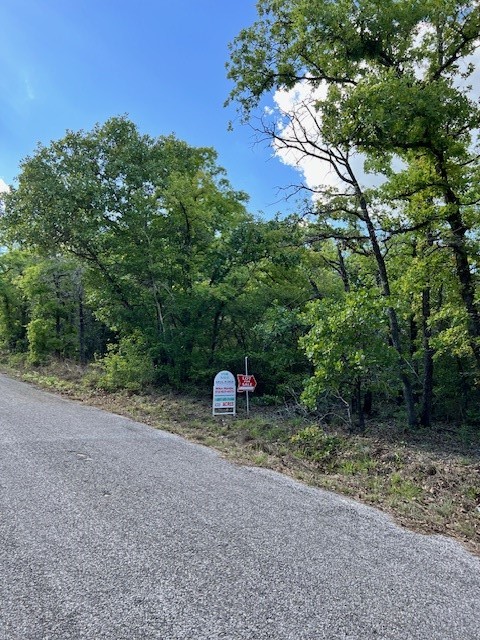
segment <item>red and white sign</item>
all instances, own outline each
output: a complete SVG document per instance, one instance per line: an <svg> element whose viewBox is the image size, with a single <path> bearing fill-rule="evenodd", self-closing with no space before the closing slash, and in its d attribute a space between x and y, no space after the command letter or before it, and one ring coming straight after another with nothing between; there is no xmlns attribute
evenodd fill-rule
<svg viewBox="0 0 480 640"><path fill-rule="evenodd" d="M237 374L237 391L241 392L242 391L254 391L256 387L257 383L253 375L241 374Z"/></svg>

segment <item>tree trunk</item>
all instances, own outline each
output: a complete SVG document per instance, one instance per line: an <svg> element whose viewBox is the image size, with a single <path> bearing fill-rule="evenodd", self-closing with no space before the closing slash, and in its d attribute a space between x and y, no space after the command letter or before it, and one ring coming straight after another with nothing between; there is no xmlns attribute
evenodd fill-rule
<svg viewBox="0 0 480 640"><path fill-rule="evenodd" d="M356 400L358 416L358 430L361 434L365 431L365 417L363 407L362 396L361 381L362 380L358 379L356 385Z"/></svg>
<svg viewBox="0 0 480 640"><path fill-rule="evenodd" d="M61 319L60 308L63 303L62 302L61 294L60 289L60 283L58 275L54 273L53 277L53 281L55 292L56 303L55 312L55 329L56 347L54 351L55 355L60 358L62 354L61 352L60 345L63 341L61 339Z"/></svg>
<svg viewBox="0 0 480 640"><path fill-rule="evenodd" d="M451 245L455 258L457 276L459 280L461 297L468 314L468 330L470 338L470 344L476 363L478 369L480 369L480 346L479 342L480 334L480 316L475 301L475 289L469 263L465 240L466 229L463 225L459 212L446 218L449 224L452 232L453 238Z"/></svg>
<svg viewBox="0 0 480 640"><path fill-rule="evenodd" d="M215 313L212 331L212 335L210 353L208 364L209 367L213 366L214 358L216 349L218 344L219 334L223 319L223 309L224 305L222 304L220 308Z"/></svg>
<svg viewBox="0 0 480 640"><path fill-rule="evenodd" d="M151 276L151 287L153 298L156 317L156 326L158 334L165 335L165 327L161 303L157 285L155 280L153 276Z"/></svg>
<svg viewBox="0 0 480 640"><path fill-rule="evenodd" d="M422 402L420 416L420 422L423 427L431 427L433 399L433 374L434 370L433 355L433 350L430 344L431 332L428 322L431 310L430 295L430 288L426 287L422 293L422 327L423 359L423 385Z"/></svg>
<svg viewBox="0 0 480 640"><path fill-rule="evenodd" d="M414 398L412 386L406 367L402 351L401 336L400 328L397 315L395 309L388 303L387 311L389 320L390 332L393 347L397 350L400 378L402 383L405 406L407 413L408 426L414 427L417 423ZM386 264L379 245L373 224L369 215L367 203L363 194L358 186L357 192L364 221L367 228L373 252L376 262L383 296L389 301L391 294Z"/></svg>
<svg viewBox="0 0 480 640"><path fill-rule="evenodd" d="M350 289L350 285L349 278L344 259L341 247L337 243L337 253L339 261L339 268L341 277L344 287L345 292L349 293Z"/></svg>
<svg viewBox="0 0 480 640"><path fill-rule="evenodd" d="M79 335L79 356L81 365L86 365L86 352L85 329L85 324L84 305L83 301L84 295L83 288L80 284L78 298Z"/></svg>
<svg viewBox="0 0 480 640"><path fill-rule="evenodd" d="M470 345L476 362L477 370L480 370L480 314L475 302L475 287L469 261L465 237L468 230L463 221L460 208L460 201L450 185L445 160L442 154L436 153L436 168L444 183L443 189L445 202L450 212L446 219L450 227L452 238L450 243L455 259L456 271L460 286L461 297L468 315L468 329L470 340Z"/></svg>
<svg viewBox="0 0 480 640"><path fill-rule="evenodd" d="M367 390L364 395L363 406L363 411L366 416L371 416L373 409L373 394L371 390Z"/></svg>

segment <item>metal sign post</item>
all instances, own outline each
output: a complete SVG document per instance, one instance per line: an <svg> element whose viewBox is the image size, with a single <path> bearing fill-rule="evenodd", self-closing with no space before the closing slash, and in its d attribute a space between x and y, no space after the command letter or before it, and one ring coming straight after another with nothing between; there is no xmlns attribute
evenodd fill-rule
<svg viewBox="0 0 480 640"><path fill-rule="evenodd" d="M245 357L245 374L237 374L237 392L246 392L246 406L247 418L249 415L249 392L254 392L257 384L255 377L252 375L248 374L248 357Z"/></svg>
<svg viewBox="0 0 480 640"><path fill-rule="evenodd" d="M249 416L249 391L247 390L245 391L246 395L246 411L247 419ZM245 375L248 376L248 358L249 357L245 356Z"/></svg>

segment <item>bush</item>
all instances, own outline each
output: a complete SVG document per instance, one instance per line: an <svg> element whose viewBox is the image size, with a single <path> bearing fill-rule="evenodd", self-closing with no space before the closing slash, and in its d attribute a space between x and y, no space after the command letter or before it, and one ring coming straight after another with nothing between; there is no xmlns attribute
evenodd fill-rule
<svg viewBox="0 0 480 640"><path fill-rule="evenodd" d="M147 350L145 340L140 334L137 333L121 339L118 345L109 345L107 354L100 362L104 372L99 379L99 386L107 390L126 389L132 391L138 391L153 382L155 373L153 364Z"/></svg>
<svg viewBox="0 0 480 640"><path fill-rule="evenodd" d="M28 355L28 359L29 363L36 365L44 363L49 355L53 353L58 346L58 341L55 337L55 325L53 319L42 319L38 318L30 321L27 327L27 335L29 348Z"/></svg>

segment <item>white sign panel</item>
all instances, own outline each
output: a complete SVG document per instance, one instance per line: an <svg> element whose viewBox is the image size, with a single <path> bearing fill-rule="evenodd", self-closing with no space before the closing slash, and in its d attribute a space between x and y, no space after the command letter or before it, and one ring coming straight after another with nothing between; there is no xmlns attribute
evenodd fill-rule
<svg viewBox="0 0 480 640"><path fill-rule="evenodd" d="M236 383L234 375L228 371L221 371L215 376L213 388L213 415L224 415L226 414L235 415L236 411Z"/></svg>

